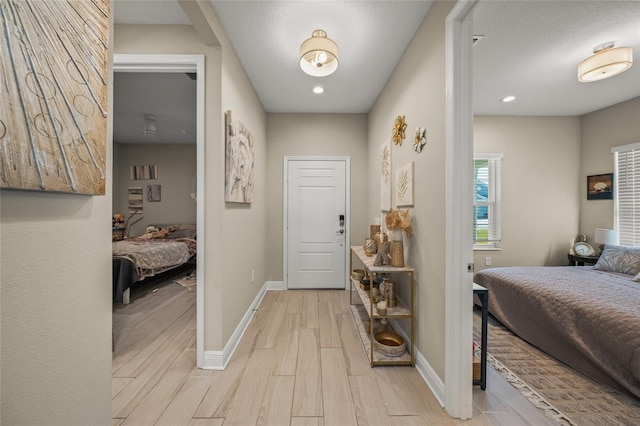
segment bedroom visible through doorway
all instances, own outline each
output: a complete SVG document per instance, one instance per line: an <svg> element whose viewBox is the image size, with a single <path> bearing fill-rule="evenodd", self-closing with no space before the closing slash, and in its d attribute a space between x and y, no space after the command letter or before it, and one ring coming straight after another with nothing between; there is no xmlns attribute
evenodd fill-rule
<svg viewBox="0 0 640 426"><path fill-rule="evenodd" d="M113 213L122 213L126 220L124 232L128 237L143 237L146 244L135 244L154 247L147 253L135 246L132 252L118 250L130 243L127 239L114 243L114 299L118 282L123 277L115 262L121 257L133 259L133 279L125 277L123 283L132 283L140 274L142 278L131 286L145 297L152 296L166 286L175 286L184 291L194 293L196 325L195 339L198 367L202 366L203 356L203 293L204 271L202 259L204 246L197 244L198 236L204 235L204 187L204 80L204 58L200 55L116 55L114 57L113 128ZM182 287L176 282L188 276L195 277L196 285ZM117 346L119 330L114 328L114 341ZM157 250L162 251L160 256L150 255Z"/></svg>

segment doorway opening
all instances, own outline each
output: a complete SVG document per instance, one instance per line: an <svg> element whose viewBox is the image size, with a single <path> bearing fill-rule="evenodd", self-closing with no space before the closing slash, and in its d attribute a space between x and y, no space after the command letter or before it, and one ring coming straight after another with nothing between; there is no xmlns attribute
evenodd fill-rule
<svg viewBox="0 0 640 426"><path fill-rule="evenodd" d="M200 241L196 254L196 342L197 366L202 369L204 362L204 294L205 270L204 263L205 256L204 249L205 221L205 189L204 168L205 154L204 150L205 142L204 122L205 88L204 55L155 55L133 54L115 54L113 58L113 64L114 73L126 72L131 73L185 73L196 80L196 124L195 128L196 150L196 173L188 177L192 183L189 196L196 205L196 240Z"/></svg>

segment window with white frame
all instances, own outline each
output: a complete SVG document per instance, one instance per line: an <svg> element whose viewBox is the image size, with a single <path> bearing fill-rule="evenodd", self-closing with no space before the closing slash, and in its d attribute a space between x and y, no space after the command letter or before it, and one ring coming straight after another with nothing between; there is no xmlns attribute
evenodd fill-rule
<svg viewBox="0 0 640 426"><path fill-rule="evenodd" d="M474 157L474 170L473 231L473 243L474 249L496 249L500 248L501 235L500 215L501 195L501 172L502 154L476 154Z"/></svg>
<svg viewBox="0 0 640 426"><path fill-rule="evenodd" d="M625 145L612 148L611 151L614 155L615 168L614 175L614 227L618 232L620 245L631 246L636 246L640 245L640 143Z"/></svg>

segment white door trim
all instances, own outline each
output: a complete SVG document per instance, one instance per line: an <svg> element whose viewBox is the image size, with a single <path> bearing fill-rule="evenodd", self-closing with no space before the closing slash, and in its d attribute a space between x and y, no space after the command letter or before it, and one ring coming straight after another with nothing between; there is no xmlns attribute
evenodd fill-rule
<svg viewBox="0 0 640 426"><path fill-rule="evenodd" d="M473 10L478 0L457 2L446 19L445 47L446 73L446 223L445 310L445 410L454 418L468 419L472 417L472 354L471 347L473 322L472 305L472 275L467 270L467 264L473 264L472 235L472 184L473 139L472 76L472 36Z"/></svg>
<svg viewBox="0 0 640 426"><path fill-rule="evenodd" d="M290 161L345 161L345 213L346 217L345 232L345 243L347 244L345 248L345 277L349 277L350 259L350 225L351 221L350 204L350 157L346 156L285 156L283 160L284 173L283 186L283 220L282 224L283 234L283 276L284 288L288 289L288 235L287 222L288 200L288 168ZM345 280L345 290L346 288L346 278Z"/></svg>
<svg viewBox="0 0 640 426"><path fill-rule="evenodd" d="M197 150L197 208L196 212L197 230L197 241L205 241L205 59L204 55L158 55L136 54L113 54L113 72L196 72L197 76L197 112L196 136ZM205 261L204 244L199 244L196 256L197 283L196 290L196 310L197 322L196 339L197 367L202 368L204 364L204 303Z"/></svg>

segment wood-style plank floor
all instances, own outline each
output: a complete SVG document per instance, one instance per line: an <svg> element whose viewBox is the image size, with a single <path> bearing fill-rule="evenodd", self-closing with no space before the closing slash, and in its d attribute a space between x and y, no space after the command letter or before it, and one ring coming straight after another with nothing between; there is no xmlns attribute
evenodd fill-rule
<svg viewBox="0 0 640 426"><path fill-rule="evenodd" d="M113 320L115 345L112 372L112 409L113 425L288 425L292 426L393 425L555 425L489 367L487 392L474 388L474 418L467 422L452 420L440 406L414 367L370 367L351 316L347 292L326 290L267 292L225 371L209 371L196 369L195 336L195 293L169 281L132 292L132 304L114 306Z"/></svg>

